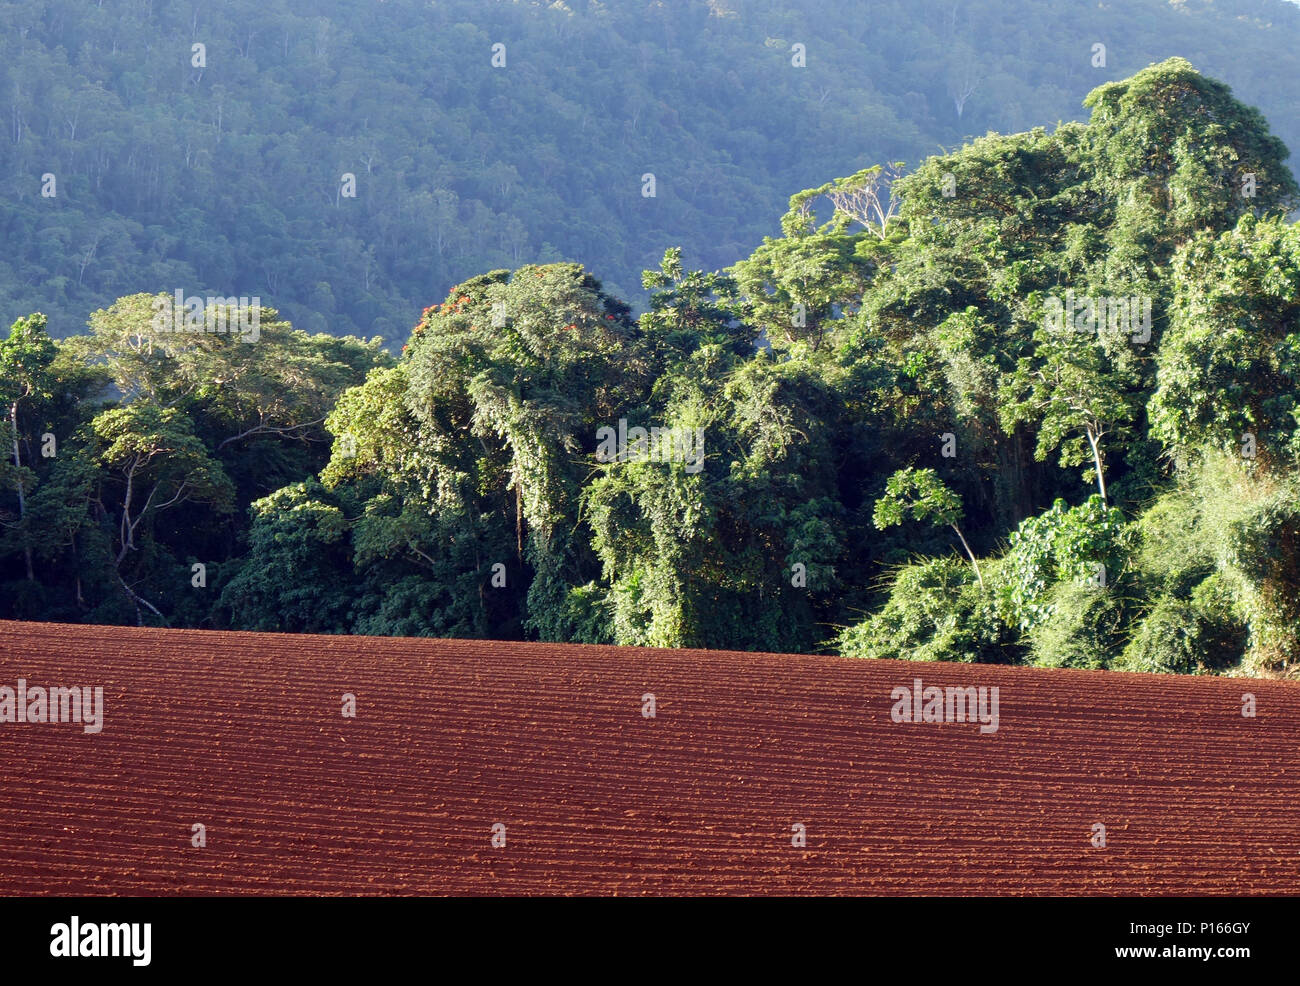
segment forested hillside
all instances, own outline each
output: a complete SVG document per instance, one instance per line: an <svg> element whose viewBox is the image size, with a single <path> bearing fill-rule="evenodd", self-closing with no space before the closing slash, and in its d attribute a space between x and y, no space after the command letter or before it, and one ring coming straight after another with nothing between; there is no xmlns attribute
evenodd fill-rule
<svg viewBox="0 0 1300 986"><path fill-rule="evenodd" d="M1182 55L1262 111L1289 146L1300 144L1300 73L1294 72L1300 10L1281 0L1128 0L1122 3L962 2L955 0L633 0L534 2L367 0L14 0L0 7L0 232L0 311L46 313L55 338L81 332L90 312L139 290L257 297L309 333L380 335L397 347L420 310L456 283L490 269L564 260L582 262L616 294L642 309L640 270L656 267L665 245L680 245L688 264L707 271L725 267L771 233L790 193L880 162L920 160L992 129L1005 134L1082 118L1085 93L1172 55ZM355 198L345 195L343 175L355 175ZM643 195L646 174L655 176L655 196Z"/></svg>
<svg viewBox="0 0 1300 986"><path fill-rule="evenodd" d="M978 138L909 166L883 161L795 192L769 235L716 270L696 268L670 243L642 279L650 301L642 315L580 263L521 264L474 274L423 310L397 356L362 338L305 333L268 306L247 313L231 295L168 312L170 295L137 290L92 313L89 332L55 341L42 313L19 317L0 350L9 458L0 468L0 602L7 617L337 633L456 636L741 649L1174 672L1294 675L1300 658L1300 227L1289 222L1300 192L1265 116L1178 57L1090 91L1084 122Z"/></svg>

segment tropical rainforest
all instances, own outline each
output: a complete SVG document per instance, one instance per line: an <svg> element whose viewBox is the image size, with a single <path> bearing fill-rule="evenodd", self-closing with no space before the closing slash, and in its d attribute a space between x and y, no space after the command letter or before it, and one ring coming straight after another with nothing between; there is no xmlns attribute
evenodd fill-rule
<svg viewBox="0 0 1300 986"><path fill-rule="evenodd" d="M274 0L238 15L238 3L162 14L146 1L118 9L41 4L5 8L12 130L0 153L13 194L0 211L9 249L0 269L13 326L0 343L0 617L72 622L699 647L1162 672L1293 676L1300 665L1300 229L1292 221L1300 194L1269 118L1187 59L1172 56L1086 88L1080 119L1064 119L1042 62L1062 58L1061 80L1101 70L1086 7L1029 71L977 41L995 26L968 4L883 5L871 23L831 2L816 24L770 4L588 4L430 5L455 26L422 52L424 21L402 4L349 5L351 32ZM1300 12L1267 3L1195 4L1132 3L1129 47L1154 31L1271 46L1260 11L1294 27ZM611 105L584 117L603 71L639 58L646 92L600 92ZM207 31L213 53L250 63L221 92L189 58ZM872 51L879 89L857 89L842 47ZM255 307L256 337L210 330L235 305ZM200 296L192 321L159 319L174 291ZM280 115L298 128L269 140L249 123ZM138 54L182 40L185 68ZM1043 38L1042 15L996 28ZM658 17L662 35L637 43L631 25ZM369 46L373 19L410 23ZM772 117L800 121L782 140L761 132ZM1269 81L1294 112L1294 72ZM923 43L889 31L925 22ZM527 38L547 51L543 67L525 57ZM513 147L501 129L535 126Z"/></svg>

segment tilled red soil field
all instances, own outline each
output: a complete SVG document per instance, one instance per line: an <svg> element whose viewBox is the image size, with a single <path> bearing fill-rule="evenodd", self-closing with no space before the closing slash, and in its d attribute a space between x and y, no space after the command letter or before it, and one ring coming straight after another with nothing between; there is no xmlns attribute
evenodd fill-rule
<svg viewBox="0 0 1300 986"><path fill-rule="evenodd" d="M1294 683L852 660L820 657L484 642L221 633L0 622L0 686L103 686L105 723L98 734L73 723L0 722L0 894L164 894L1255 894L1300 892L1300 688ZM895 723L891 691L920 677L926 686L998 686L999 728L982 733L978 723ZM356 695L356 718L343 717L343 693ZM1256 696L1256 717L1241 715L1244 692ZM206 847L192 846L193 824L206 827ZM644 694L654 694L655 718L643 716ZM1093 846L1095 824L1105 825L1105 847ZM505 846L491 842L497 824L505 825Z"/></svg>

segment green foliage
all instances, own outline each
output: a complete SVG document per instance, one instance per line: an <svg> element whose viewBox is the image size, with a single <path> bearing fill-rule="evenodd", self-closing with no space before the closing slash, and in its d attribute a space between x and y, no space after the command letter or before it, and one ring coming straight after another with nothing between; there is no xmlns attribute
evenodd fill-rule
<svg viewBox="0 0 1300 986"><path fill-rule="evenodd" d="M1285 144L1270 133L1260 112L1233 99L1227 85L1201 75L1184 59L1174 57L1123 80L1099 86L1083 103L1093 111L1087 133L1089 147L1100 163L1093 186L1117 206L1112 244L1122 252L1139 253L1147 266L1159 265L1178 246L1203 229L1228 229L1244 214L1286 211L1300 204L1300 190L1283 162L1288 154ZM1241 194L1246 174L1254 177L1254 197Z"/></svg>
<svg viewBox="0 0 1300 986"><path fill-rule="evenodd" d="M1099 341L1072 329L1039 329L1035 334L1035 350L1032 356L1022 357L1016 370L1004 381L1001 411L1004 430L1012 434L1019 423L1031 422L1039 428L1035 454L1040 461L1059 448L1061 467L1091 465L1083 479L1097 482L1102 498L1106 498L1103 438L1113 433L1130 434L1137 418L1131 395L1133 381L1126 379L1122 369L1116 369Z"/></svg>
<svg viewBox="0 0 1300 986"><path fill-rule="evenodd" d="M347 552L348 521L339 507L328 502L319 484L299 483L285 488L251 505L252 523L249 535L249 552L221 593L218 606L235 626L251 630L326 633L341 631L356 593L340 575L350 568Z"/></svg>
<svg viewBox="0 0 1300 986"><path fill-rule="evenodd" d="M842 630L835 643L842 654L849 657L955 661L966 663L1014 663L1022 653L1014 629L1004 622L992 597L981 589L968 566L953 559L933 559L904 566L894 577L885 605L866 621Z"/></svg>
<svg viewBox="0 0 1300 986"><path fill-rule="evenodd" d="M1257 674L1284 674L1295 659L1300 613L1296 606L1295 553L1300 496L1294 479L1265 478L1229 456L1206 450L1189 470L1141 516L1137 525L1140 543L1134 558L1134 580L1148 599L1150 629L1136 631L1125 658L1134 668L1156 670L1167 666L1189 670L1215 671L1238 667ZM1181 658L1168 650L1176 645L1155 632L1175 619L1184 619L1179 634Z"/></svg>
<svg viewBox="0 0 1300 986"><path fill-rule="evenodd" d="M906 518L950 526L959 522L962 516L962 506L959 498L939 480L934 470L906 468L891 475L886 484L886 495L876 501L873 516L874 525L880 529L899 524Z"/></svg>
<svg viewBox="0 0 1300 986"><path fill-rule="evenodd" d="M596 197L564 202L565 232L531 262L527 228L502 213L513 188L544 223L552 201L614 174L658 167L631 139L562 161L531 141L495 158L491 134L467 148L454 121L479 111L474 84L420 123L420 142L346 141L306 178L293 170L312 140L279 149L279 171L317 193L363 154L367 184L387 189L398 206L332 197L321 222L287 225L254 203L234 206L242 239L230 258L203 241L199 217L180 210L184 245L165 246L139 287L191 273L171 254L191 252L218 281L253 268L270 283L286 283L280 227L293 228L308 289L283 306L309 333L264 306L256 345L229 334L168 332L154 320L162 295L129 294L92 312L89 333L57 343L38 314L18 321L0 348L6 458L0 465L0 582L6 615L313 632L455 636L784 651L838 649L850 656L1292 676L1300 659L1300 240L1279 214L1298 199L1281 147L1258 114L1175 58L1094 90L1089 122L969 140L915 165L845 163L837 180L816 164L818 121L793 141L818 184L792 195L776 237L735 200L718 203L741 221L695 256L725 252L726 270L691 269L672 245L640 281L651 297L642 317L579 264L557 260L575 242L615 272L630 262L614 217ZM668 28L684 15L715 42L751 17L692 3L654 13L504 4L486 22L562 31L578 49L652 15ZM319 333L357 320L386 329L409 284L445 283L466 262L481 270L422 313L397 359L370 340ZM658 174L662 198L640 199L636 255L689 212L684 187L715 195L713 145L688 175ZM961 45L939 45L953 57L915 76L942 79L940 104L965 125L990 113ZM1151 302L1144 333L1064 325L1061 297ZM597 117L631 113L632 131L671 149L691 110L636 98ZM249 118L233 99L220 143L246 165ZM483 177L453 193L439 155L474 161ZM77 238L42 227L15 250L71 249ZM364 129L409 126L407 104L392 98ZM70 304L103 289L94 248L80 253L90 286L64 298ZM484 40L465 18L447 29L457 53ZM460 92L450 67L435 58L434 92ZM323 236L344 279L332 283L316 252ZM744 58L784 57L785 40L774 37ZM943 10L949 23L985 24L979 10ZM834 90L822 88L823 113L846 122ZM196 184L211 167L194 133ZM322 21L315 48L330 51L334 28ZM109 225L103 249L128 265ZM46 202L51 217L90 200ZM259 73L253 33L242 68ZM715 133L720 146L735 138L735 120ZM510 90L540 114L529 86ZM285 42L283 72L301 68ZM511 46L512 73L530 64ZM970 563L951 558L954 534Z"/></svg>
<svg viewBox="0 0 1300 986"><path fill-rule="evenodd" d="M13 323L8 337L0 342L0 403L7 407L22 400L50 400L53 396L53 381L51 371L56 352L55 344L46 331L47 321L43 314L35 313L27 318L20 318Z"/></svg>
<svg viewBox="0 0 1300 986"><path fill-rule="evenodd" d="M0 499L0 554L22 557L28 582L39 578L53 589L47 613L69 620L208 623L241 529L240 511L255 495L324 464L312 447L325 437L320 420L343 388L360 379L371 366L388 360L376 341L307 336L275 321L275 312L263 309L265 333L254 346L224 335L159 333L153 326L152 295L134 295L93 316L91 333L60 344L48 339L40 314L19 321L9 340L0 343L10 456L0 468L0 481L14 491L13 503ZM191 585L191 568L198 562L210 571L208 585ZM23 613L21 599L15 596L13 613Z"/></svg>
<svg viewBox="0 0 1300 986"><path fill-rule="evenodd" d="M1224 580L1216 574L1197 586L1190 600L1185 602L1169 596L1160 597L1151 612L1141 621L1133 637L1112 666L1118 670L1170 673L1191 673L1222 670L1241 664L1247 643L1248 629L1236 616L1233 597Z"/></svg>
<svg viewBox="0 0 1300 986"><path fill-rule="evenodd" d="M1276 218L1260 221L1248 214L1232 229L1218 236L1203 232L1180 253L1175 263L1177 296L1168 333L1158 355L1159 386L1151 398L1152 430L1171 453L1184 459L1204 445L1258 458L1262 465L1300 462L1300 259L1300 230Z"/></svg>
<svg viewBox="0 0 1300 986"><path fill-rule="evenodd" d="M1046 594L1042 618L1033 624L1027 635L1030 647L1027 662L1040 667L1064 667L1095 670L1108 668L1123 646L1126 617L1125 609L1115 590L1075 582L1058 582Z"/></svg>
<svg viewBox="0 0 1300 986"><path fill-rule="evenodd" d="M650 356L625 304L606 294L599 283L576 264L559 264L491 274L456 288L445 304L431 309L415 332L408 358L410 364L407 406L423 432L433 440L443 436L463 453L462 433L476 437L482 453L475 463L461 462L463 473L507 477L511 497L493 496L496 521L515 529L515 556L533 569L526 606L526 624L544 639L566 639L572 628L567 601L571 587L587 583L597 568L589 547L574 536L581 487L587 470L580 455L593 447L597 430L642 405L652 380Z"/></svg>
<svg viewBox="0 0 1300 986"><path fill-rule="evenodd" d="M3 436L12 452L12 460L0 470L0 484L15 491L17 506L16 516L0 509L0 546L18 547L24 555L28 583L35 580L32 557L35 544L33 518L27 512L26 499L38 484L38 476L28 463L34 461L32 436L29 419L42 417L55 396L56 376L53 366L57 348L46 332L46 320L44 314L36 313L13 323L8 339L0 340L0 407L5 414Z"/></svg>
<svg viewBox="0 0 1300 986"><path fill-rule="evenodd" d="M643 272L642 285L652 292L649 309L639 318L639 325L654 356L655 367L661 371L667 366L677 366L703 346L715 346L730 359L746 358L753 350L754 332L749 324L736 321L722 302L736 293L735 281L725 275L686 270L682 262L680 247L672 247L665 251L659 270Z"/></svg>
<svg viewBox="0 0 1300 986"><path fill-rule="evenodd" d="M715 350L704 346L670 393L661 419L667 427L695 430L705 450L701 470L692 474L685 462L626 461L604 465L586 490L586 515L608 584L615 642L627 644L780 650L814 645L818 617L829 612L838 583L836 567L843 551L842 511L834 494L834 421L840 412L835 390L814 366L801 361L775 363L760 357L729 371L719 366Z"/></svg>
<svg viewBox="0 0 1300 986"><path fill-rule="evenodd" d="M1251 628L1251 649L1247 663L1258 671L1287 672L1300 658L1300 573L1300 478L1293 473L1282 482L1252 485L1237 481L1213 491L1215 499L1234 498L1215 519L1215 548L1222 571L1233 580L1239 603L1237 608Z"/></svg>
<svg viewBox="0 0 1300 986"><path fill-rule="evenodd" d="M738 310L745 319L765 326L767 342L779 350L802 344L816 351L835 328L837 311L855 311L876 264L875 256L886 252L872 231L846 235L849 218L837 208L831 221L818 229L810 209L816 196L829 193L830 186L795 194L783 222L784 238L765 237L761 246L730 269L740 300Z"/></svg>
<svg viewBox="0 0 1300 986"><path fill-rule="evenodd" d="M1002 569L1002 598L1011 619L1023 631L1029 631L1051 616L1054 607L1053 588L1058 585L1076 585L1088 587L1104 582L1108 588L1121 578L1132 539L1118 508L1108 508L1095 493L1084 504L1070 508L1059 498L1050 510L1036 517L1026 519L1009 537L1009 547Z"/></svg>

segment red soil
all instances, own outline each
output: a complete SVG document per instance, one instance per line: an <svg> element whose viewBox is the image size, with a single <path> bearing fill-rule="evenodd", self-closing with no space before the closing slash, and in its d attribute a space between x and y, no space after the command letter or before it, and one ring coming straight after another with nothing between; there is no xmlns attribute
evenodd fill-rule
<svg viewBox="0 0 1300 986"><path fill-rule="evenodd" d="M1300 689L1294 683L851 660L819 657L485 642L221 633L0 623L0 685L103 685L106 724L98 735L74 725L0 723L0 894L868 893L873 894L1300 893ZM890 691L918 676L929 685L998 685L1001 728L985 735L973 724L895 724ZM357 719L340 715L345 691L358 696ZM806 849L791 846L792 823L807 825ZM190 846L194 822L207 826L207 848ZM1107 848L1089 844L1095 821L1107 826ZM1241 716L1241 695L1257 696L1257 718ZM491 847L491 826L507 825L506 847ZM657 718L640 714L645 691L656 695Z"/></svg>

